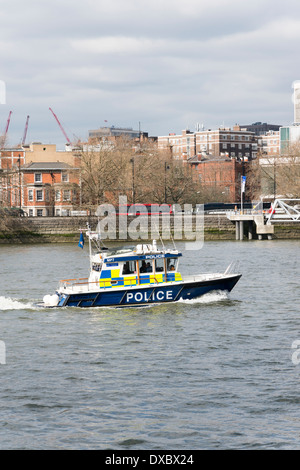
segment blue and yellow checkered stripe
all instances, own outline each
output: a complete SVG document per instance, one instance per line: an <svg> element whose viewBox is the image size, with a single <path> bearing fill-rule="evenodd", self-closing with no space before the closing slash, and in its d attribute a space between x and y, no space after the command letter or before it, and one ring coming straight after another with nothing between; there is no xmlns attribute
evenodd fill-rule
<svg viewBox="0 0 300 470"><path fill-rule="evenodd" d="M99 283L102 288L126 286L132 286L138 285L137 275L120 276L120 269L113 269L109 270L102 270ZM140 274L140 285L155 284L162 282L166 282L164 273L158 273L154 274ZM167 273L167 282L177 282L182 281L182 277L180 273Z"/></svg>

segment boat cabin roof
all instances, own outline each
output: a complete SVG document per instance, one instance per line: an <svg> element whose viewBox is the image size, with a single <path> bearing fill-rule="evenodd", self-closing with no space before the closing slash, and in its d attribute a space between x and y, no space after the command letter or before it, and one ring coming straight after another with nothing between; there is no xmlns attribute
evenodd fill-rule
<svg viewBox="0 0 300 470"><path fill-rule="evenodd" d="M140 260L147 260L163 258L177 258L182 256L182 253L177 250L163 250L159 249L155 246L151 245L138 245L134 247L128 247L108 249L101 252L104 262L118 262Z"/></svg>

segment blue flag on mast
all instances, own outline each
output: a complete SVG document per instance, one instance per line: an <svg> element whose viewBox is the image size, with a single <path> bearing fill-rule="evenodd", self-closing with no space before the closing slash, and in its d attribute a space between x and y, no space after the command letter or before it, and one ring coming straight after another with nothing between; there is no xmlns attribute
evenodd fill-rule
<svg viewBox="0 0 300 470"><path fill-rule="evenodd" d="M84 244L84 239L83 234L81 231L80 238L78 245L80 248L83 248Z"/></svg>

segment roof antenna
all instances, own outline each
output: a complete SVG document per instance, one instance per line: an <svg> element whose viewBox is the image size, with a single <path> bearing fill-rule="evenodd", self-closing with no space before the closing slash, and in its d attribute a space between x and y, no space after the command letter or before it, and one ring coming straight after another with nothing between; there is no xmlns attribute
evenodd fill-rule
<svg viewBox="0 0 300 470"><path fill-rule="evenodd" d="M153 221L154 223L154 225L158 233L160 241L162 245L164 253L166 250L166 249L163 242L159 229L158 227L157 229L157 226L154 217L152 221L151 220L151 225Z"/></svg>

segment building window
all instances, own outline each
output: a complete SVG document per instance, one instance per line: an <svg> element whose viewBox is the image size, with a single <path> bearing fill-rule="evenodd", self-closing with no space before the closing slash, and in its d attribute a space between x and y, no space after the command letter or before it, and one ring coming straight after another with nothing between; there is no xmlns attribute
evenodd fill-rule
<svg viewBox="0 0 300 470"><path fill-rule="evenodd" d="M29 216L33 216L33 209L29 209Z"/></svg>
<svg viewBox="0 0 300 470"><path fill-rule="evenodd" d="M227 144L225 143L223 143L222 146L223 149L227 149Z"/></svg>
<svg viewBox="0 0 300 470"><path fill-rule="evenodd" d="M36 201L42 201L43 199L43 190L37 190L36 193Z"/></svg>
<svg viewBox="0 0 300 470"><path fill-rule="evenodd" d="M64 190L63 193L63 200L66 201L70 201L71 197L71 193L70 190Z"/></svg>
<svg viewBox="0 0 300 470"><path fill-rule="evenodd" d="M41 182L42 182L42 174L40 173L35 173L35 181L36 183Z"/></svg>
<svg viewBox="0 0 300 470"><path fill-rule="evenodd" d="M69 180L69 176L67 172L62 172L62 182L68 182Z"/></svg>
<svg viewBox="0 0 300 470"><path fill-rule="evenodd" d="M43 209L37 209L37 216L39 217L43 216Z"/></svg>
<svg viewBox="0 0 300 470"><path fill-rule="evenodd" d="M56 190L55 193L55 201L60 201L61 199L61 194L60 190Z"/></svg>
<svg viewBox="0 0 300 470"><path fill-rule="evenodd" d="M28 191L28 199L29 201L33 201L33 191L34 190L30 189Z"/></svg>

